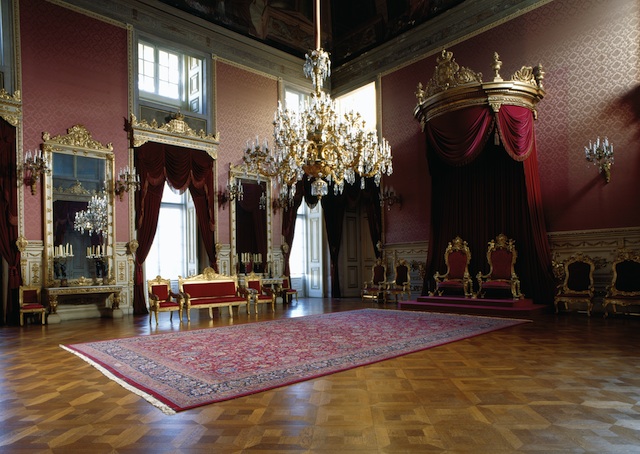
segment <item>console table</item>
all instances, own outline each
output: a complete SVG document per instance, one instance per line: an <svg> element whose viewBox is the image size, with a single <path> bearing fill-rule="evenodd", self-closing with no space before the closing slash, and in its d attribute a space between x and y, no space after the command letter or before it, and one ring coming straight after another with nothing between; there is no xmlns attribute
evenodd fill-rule
<svg viewBox="0 0 640 454"><path fill-rule="evenodd" d="M57 312L58 301L60 297L69 296L79 296L88 295L103 296L106 304L106 300L109 296L113 296L113 302L111 308L111 314L113 318L120 318L124 315L119 307L120 297L123 287L119 285L91 285L89 286L51 287L43 289L47 296L50 308L50 313L48 317L48 323L60 323L60 317Z"/></svg>

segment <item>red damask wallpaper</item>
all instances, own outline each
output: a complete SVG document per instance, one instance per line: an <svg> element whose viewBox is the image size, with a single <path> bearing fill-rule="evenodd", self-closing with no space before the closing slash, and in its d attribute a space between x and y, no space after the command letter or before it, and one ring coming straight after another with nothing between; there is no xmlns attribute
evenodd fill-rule
<svg viewBox="0 0 640 454"><path fill-rule="evenodd" d="M640 4L634 0L565 0L552 2L456 45L449 46L458 64L483 73L485 82L490 79L493 52L498 52L503 63L501 75L506 79L522 66L542 64L546 72L544 83L547 94L538 106L537 141L545 217L548 231L560 231L632 227L640 225L640 143L638 139L638 89L640 82ZM435 59L431 56L383 77L383 130L394 151L394 166L399 172L388 180L405 196L405 205L399 212L392 208L393 215L386 224L389 244L428 239L429 208L426 202L418 200L415 194L430 194L429 175L425 168L423 136L413 114L415 89L418 81L426 83L433 74ZM584 159L584 147L598 136L608 136L614 145L615 153L611 182L607 184L596 168ZM418 211L427 211L427 217L414 215Z"/></svg>
<svg viewBox="0 0 640 454"><path fill-rule="evenodd" d="M77 124L83 124L92 134L93 139L103 144L112 143L116 158L116 170L127 164L128 144L123 122L128 116L128 54L126 29L72 11L41 0L21 0L20 5L20 26L24 139L24 150L33 150L39 148L42 142L42 132L48 132L53 136L67 134L68 129ZM42 240L43 236L41 193L34 195L25 187L25 235L28 240ZM129 239L127 201L117 201L116 206L116 241L125 241Z"/></svg>
<svg viewBox="0 0 640 454"><path fill-rule="evenodd" d="M216 61L215 77L216 109L217 128L220 133L220 142L217 165L218 190L224 190L229 176L229 164L240 165L247 140L254 141L257 135L261 143L265 138L271 143L273 135L273 119L278 99L278 88L276 79L224 62ZM218 210L218 242L230 244L230 228L229 205ZM278 216L273 216L273 232L278 232L272 236L275 247L280 245L281 224Z"/></svg>

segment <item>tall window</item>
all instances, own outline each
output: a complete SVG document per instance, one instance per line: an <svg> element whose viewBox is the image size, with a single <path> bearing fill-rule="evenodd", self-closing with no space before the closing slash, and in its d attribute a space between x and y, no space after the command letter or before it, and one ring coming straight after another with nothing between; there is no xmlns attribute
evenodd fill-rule
<svg viewBox="0 0 640 454"><path fill-rule="evenodd" d="M204 101L203 78L204 59L157 45L149 41L138 40L138 87L140 100L147 100L167 106L177 107L184 111L199 114L204 114Z"/></svg>
<svg viewBox="0 0 640 454"><path fill-rule="evenodd" d="M343 114L352 111L359 113L365 122L365 126L367 130L375 130L377 125L377 100L376 96L375 81L337 98L336 101L340 114Z"/></svg>
<svg viewBox="0 0 640 454"><path fill-rule="evenodd" d="M10 93L14 92L13 81L13 51L12 4L11 0L0 0L0 88L4 88Z"/></svg>
<svg viewBox="0 0 640 454"><path fill-rule="evenodd" d="M175 279L179 276L187 276L187 238L186 205L189 192L182 194L176 193L165 181L165 188L163 194L156 233L153 244L145 262L146 278L151 279L158 275L166 278Z"/></svg>

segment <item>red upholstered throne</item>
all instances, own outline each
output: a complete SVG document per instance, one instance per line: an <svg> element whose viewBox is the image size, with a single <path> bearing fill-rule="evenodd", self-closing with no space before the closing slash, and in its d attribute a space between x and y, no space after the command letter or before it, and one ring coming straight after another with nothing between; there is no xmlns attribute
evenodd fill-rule
<svg viewBox="0 0 640 454"><path fill-rule="evenodd" d="M618 252L618 256L612 265L612 281L603 300L603 304L605 312L605 318L608 314L607 306L611 306L615 315L617 306L621 306L627 308L630 306L636 306L640 307L640 254L623 249Z"/></svg>
<svg viewBox="0 0 640 454"><path fill-rule="evenodd" d="M471 253L467 243L457 235L451 242L449 242L444 254L445 262L447 269L446 274L435 273L434 278L436 285L435 293L441 296L446 293L458 294L463 293L465 297L473 297L473 284L468 268L471 258Z"/></svg>
<svg viewBox="0 0 640 454"><path fill-rule="evenodd" d="M361 298L363 302L366 300L374 300L377 302L386 301L386 293L385 291L387 287L386 277L387 271L385 265L381 259L377 259L371 269L371 279L364 283L361 293Z"/></svg>
<svg viewBox="0 0 640 454"><path fill-rule="evenodd" d="M155 279L147 281L149 300L150 322L153 315L155 314L155 320L158 325L158 312L170 312L170 320L172 320L173 312L178 311L180 323L182 322L183 300L181 295L171 291L171 283L169 279L164 279L160 276L156 276Z"/></svg>
<svg viewBox="0 0 640 454"><path fill-rule="evenodd" d="M500 233L495 240L490 240L488 244L487 259L490 268L488 274L477 273L477 279L479 286L477 296L483 298L488 290L497 295L501 293L510 292L513 299L519 299L524 297L520 290L520 281L514 269L517 257L517 251L515 248L515 241Z"/></svg>

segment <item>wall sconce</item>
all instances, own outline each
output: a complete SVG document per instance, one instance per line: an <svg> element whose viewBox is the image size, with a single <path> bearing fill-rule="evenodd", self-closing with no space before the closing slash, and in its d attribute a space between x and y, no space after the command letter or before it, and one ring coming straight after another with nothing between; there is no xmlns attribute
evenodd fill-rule
<svg viewBox="0 0 640 454"><path fill-rule="evenodd" d="M592 163L598 167L600 173L604 174L606 182L609 183L611 175L610 173L612 165L614 161L613 150L613 146L606 137L601 141L600 137L597 137L595 143L589 142L589 146L585 146L585 157L587 161Z"/></svg>
<svg viewBox="0 0 640 454"><path fill-rule="evenodd" d="M230 178L226 186L226 190L218 192L218 203L220 207L224 207L229 202L235 200L243 200L243 188L242 184L240 180L235 181L235 178Z"/></svg>
<svg viewBox="0 0 640 454"><path fill-rule="evenodd" d="M276 212L281 209L288 210L289 207L293 206L294 202L293 198L288 196L287 193L281 193L278 198L273 199L272 204L273 211Z"/></svg>
<svg viewBox="0 0 640 454"><path fill-rule="evenodd" d="M137 173L135 168L131 169L127 166L119 171L117 180L115 182L115 186L114 191L121 201L123 200L123 196L125 192L128 192L133 189L134 191L139 189L140 185L139 175Z"/></svg>
<svg viewBox="0 0 640 454"><path fill-rule="evenodd" d="M263 192L262 193L259 200L259 209L264 210L266 210L267 202L266 198L266 194L267 193Z"/></svg>
<svg viewBox="0 0 640 454"><path fill-rule="evenodd" d="M23 165L23 176L25 185L30 186L32 195L35 195L37 183L41 175L50 174L51 170L45 155L44 156L41 150L36 150L35 152L27 151Z"/></svg>
<svg viewBox="0 0 640 454"><path fill-rule="evenodd" d="M402 194L396 194L392 187L387 189L381 194L380 203L382 207L386 204L387 210L391 210L391 206L397 203L400 208L402 207Z"/></svg>

